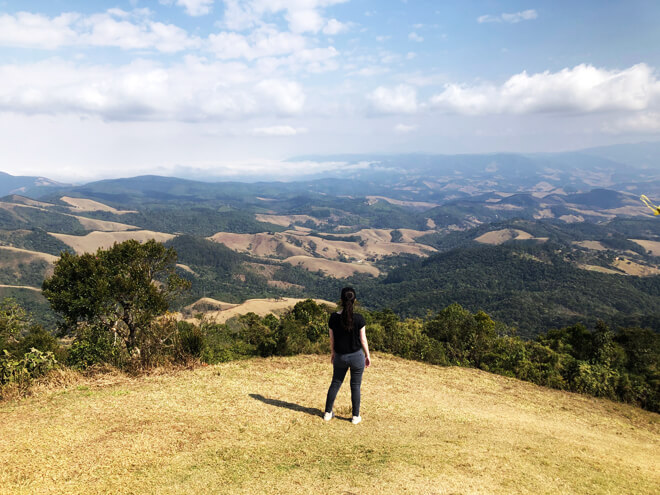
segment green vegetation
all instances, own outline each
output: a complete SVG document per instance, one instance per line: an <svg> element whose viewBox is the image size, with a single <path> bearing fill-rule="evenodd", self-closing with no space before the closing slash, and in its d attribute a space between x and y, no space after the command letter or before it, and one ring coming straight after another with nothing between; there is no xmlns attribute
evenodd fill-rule
<svg viewBox="0 0 660 495"><path fill-rule="evenodd" d="M248 233L277 232L285 229L277 225L256 221L253 213L231 209L227 211L204 207L185 207L177 206L168 208L162 207L146 208L135 214L128 214L122 215L122 221L149 230L172 233L180 233L201 236L210 236L219 232Z"/></svg>
<svg viewBox="0 0 660 495"><path fill-rule="evenodd" d="M0 229L5 230L38 229L50 232L83 235L86 231L77 219L72 216L54 212L26 206L15 205L10 208L0 208Z"/></svg>
<svg viewBox="0 0 660 495"><path fill-rule="evenodd" d="M176 252L152 240L141 244L133 239L116 245L107 250L100 249L94 254L76 255L64 252L56 264L53 276L43 282L43 293L53 309L63 317L63 330L70 334L76 334L79 340L90 334L95 336L99 333L119 339L130 357L142 357L144 349L165 343L169 336L163 325L155 319L164 314L178 293L187 287L187 282L175 274Z"/></svg>
<svg viewBox="0 0 660 495"><path fill-rule="evenodd" d="M498 246L479 245L438 254L422 260L415 260L390 272L384 280L361 286L362 298L367 301L378 301L379 307L389 307L402 316L422 316L429 310L436 311L456 302L474 311L482 309L507 324L518 328L522 335L533 336L545 329L583 322L592 326L599 320L613 322L623 314L638 320L660 314L660 277L626 277L582 270L568 260L573 254L573 249L554 243L517 242Z"/></svg>
<svg viewBox="0 0 660 495"><path fill-rule="evenodd" d="M0 245L4 244L18 248L50 254L58 256L62 251L70 251L70 247L55 237L48 234L44 229L34 228L30 230L0 230Z"/></svg>

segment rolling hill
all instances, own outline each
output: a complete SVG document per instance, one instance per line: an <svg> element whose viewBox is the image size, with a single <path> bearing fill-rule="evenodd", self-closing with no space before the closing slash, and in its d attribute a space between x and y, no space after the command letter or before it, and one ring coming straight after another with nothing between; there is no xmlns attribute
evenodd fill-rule
<svg viewBox="0 0 660 495"><path fill-rule="evenodd" d="M84 378L70 373L54 379L33 397L18 402L0 403L3 431L0 441L0 483L8 493L195 493L288 494L345 493L478 493L505 494L540 493L607 494L616 493L655 494L659 483L660 443L659 416L630 406L548 389L474 369L439 367L375 353L372 367L364 372L361 425L351 425L348 387L345 383L335 405L336 418L325 424L320 416L332 371L326 355L244 360L189 370L136 377L118 374Z"/></svg>

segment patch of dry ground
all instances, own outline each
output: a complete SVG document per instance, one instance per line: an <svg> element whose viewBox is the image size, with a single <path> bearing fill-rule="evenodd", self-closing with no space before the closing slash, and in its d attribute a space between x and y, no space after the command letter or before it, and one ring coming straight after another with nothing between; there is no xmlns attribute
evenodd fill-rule
<svg viewBox="0 0 660 495"><path fill-rule="evenodd" d="M21 254L27 259L37 259L46 261L50 263L57 261L59 257L50 254L34 251L8 246L0 246L0 252L4 251L8 253ZM3 259L7 259L4 256Z"/></svg>
<svg viewBox="0 0 660 495"><path fill-rule="evenodd" d="M471 369L437 367L375 353L372 367L366 370L363 383L362 424L351 425L348 384L342 386L335 406L336 418L325 424L320 416L332 370L327 356L304 356L255 359L133 379L122 375L87 379L19 401L0 404L0 465L0 485L5 493L20 494L45 493L182 494L212 493L233 494L470 494L655 494L660 483L660 451L659 416L630 406L547 389L532 384Z"/></svg>
<svg viewBox="0 0 660 495"><path fill-rule="evenodd" d="M29 290L39 292L41 292L41 289L36 287L26 286L9 285L5 284L0 284L0 288L21 289Z"/></svg>
<svg viewBox="0 0 660 495"><path fill-rule="evenodd" d="M603 244L598 241L594 241L589 240L585 241L576 241L572 243L574 244L587 249L599 251L605 251L609 248L606 248Z"/></svg>
<svg viewBox="0 0 660 495"><path fill-rule="evenodd" d="M246 314L251 312L261 316L265 316L271 313L278 314L283 312L291 308L304 299L296 298L280 298L250 299L240 304L227 303L209 298L203 298L183 309L182 316L191 322L196 322L196 318L187 318L198 313L203 313L206 318L217 323L223 323L235 316ZM336 304L320 299L313 299L319 304L326 304L334 307Z"/></svg>
<svg viewBox="0 0 660 495"><path fill-rule="evenodd" d="M581 269L598 272L602 273L611 274L622 275L622 272L612 269L597 265L581 264L577 264L577 267Z"/></svg>
<svg viewBox="0 0 660 495"><path fill-rule="evenodd" d="M331 260L335 260L344 257L361 260L371 257L377 258L394 254L407 253L425 257L436 250L432 247L414 242L414 238L427 233L410 229L401 229L403 242L391 243L391 229L364 229L358 232L349 234L325 234L328 239L296 231L288 231L277 233L240 234L221 232L210 237L211 240L224 244L231 249L248 253L258 256L287 258L293 256L305 256L314 255ZM360 237L361 242L351 242L329 239L334 236L341 237L348 235Z"/></svg>
<svg viewBox="0 0 660 495"><path fill-rule="evenodd" d="M323 222L316 218L308 215L284 215L262 214L256 214L255 216L257 221L274 224L285 227L293 226L294 223L305 223L311 220L314 224L319 225L323 223Z"/></svg>
<svg viewBox="0 0 660 495"><path fill-rule="evenodd" d="M488 232L474 239L475 241L486 244L499 245L514 239L521 240L528 240L533 239L542 242L547 241L547 238L537 238L526 232L518 229L504 229L500 230Z"/></svg>
<svg viewBox="0 0 660 495"><path fill-rule="evenodd" d="M111 232L119 231L123 231L140 228L135 226L118 222L107 221L89 218L77 215L58 212L58 214L75 218L85 230L95 230ZM19 196L17 200L15 196L11 199L16 199L16 203L0 202L0 208L8 212L17 219L26 220L21 214L21 209L28 208L44 211L52 211L48 209L55 205L36 201L28 200ZM78 211L94 211L88 210L78 209ZM126 211L122 213L132 213Z"/></svg>
<svg viewBox="0 0 660 495"><path fill-rule="evenodd" d="M653 256L660 256L660 241L655 241L636 239L629 239L638 244L648 251L650 251Z"/></svg>
<svg viewBox="0 0 660 495"><path fill-rule="evenodd" d="M33 199L18 195L12 195L8 197L12 202L17 203L23 204L28 206L32 206L36 207L45 208L53 207L54 205L50 203L34 200Z"/></svg>
<svg viewBox="0 0 660 495"><path fill-rule="evenodd" d="M60 198L60 200L70 205L72 210L83 211L104 211L119 215L130 213L137 213L135 210L118 210L112 207L96 201L88 199L78 198L64 196Z"/></svg>
<svg viewBox="0 0 660 495"><path fill-rule="evenodd" d="M116 243L120 243L127 240L133 239L142 242L153 239L159 242L164 242L171 239L176 236L170 234L145 230L136 230L138 231L115 232L92 232L84 236L78 236L65 234L49 233L63 242L72 248L78 254L94 252L101 248L107 249L111 247Z"/></svg>
<svg viewBox="0 0 660 495"><path fill-rule="evenodd" d="M75 215L74 216L86 230L110 232L114 232L132 230L138 230L139 227L127 224L117 222L100 220Z"/></svg>
<svg viewBox="0 0 660 495"><path fill-rule="evenodd" d="M327 275L337 278L346 278L358 273L366 273L378 278L380 273L379 269L367 263L349 263L308 256L293 256L283 260L287 263L297 266L301 266L310 271L315 272L320 270Z"/></svg>
<svg viewBox="0 0 660 495"><path fill-rule="evenodd" d="M652 276L660 274L660 271L657 267L640 264L628 259L619 257L613 262L613 266L618 269L624 272L628 275L641 276L643 277L648 276Z"/></svg>
<svg viewBox="0 0 660 495"><path fill-rule="evenodd" d="M51 276L54 269L53 263L60 258L49 254L6 246L0 246L0 266L3 270L3 282L21 284L14 287L27 288L20 283L24 281L24 276L26 271L37 271L45 278ZM28 288L39 290L38 288L30 287ZM5 276L9 277L8 280Z"/></svg>
<svg viewBox="0 0 660 495"><path fill-rule="evenodd" d="M382 196L366 196L367 200L371 202L370 205L379 200L385 201L391 204L402 206L427 209L433 208L439 206L439 204L430 202L417 201L399 200Z"/></svg>

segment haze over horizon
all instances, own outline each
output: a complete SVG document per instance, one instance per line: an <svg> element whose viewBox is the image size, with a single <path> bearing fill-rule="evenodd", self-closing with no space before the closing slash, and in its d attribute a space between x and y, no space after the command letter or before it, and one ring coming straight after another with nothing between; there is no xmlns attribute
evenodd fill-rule
<svg viewBox="0 0 660 495"><path fill-rule="evenodd" d="M56 180L77 181L144 174L213 176L218 178L275 176L290 180L300 169L322 172L338 164L283 161L292 156L313 154L425 152L429 153L546 152L660 139L660 53L660 4L642 0L622 2L478 1L462 4L398 0L152 0L82 1L0 0L0 146L4 150L2 170L15 175L42 175Z"/></svg>

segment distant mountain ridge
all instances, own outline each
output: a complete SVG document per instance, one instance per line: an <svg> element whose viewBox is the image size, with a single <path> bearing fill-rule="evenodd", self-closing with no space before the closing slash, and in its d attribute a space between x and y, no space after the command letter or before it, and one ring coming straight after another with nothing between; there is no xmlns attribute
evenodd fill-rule
<svg viewBox="0 0 660 495"><path fill-rule="evenodd" d="M12 194L28 195L37 193L39 195L43 194L47 189L52 188L69 187L69 184L62 183L40 176L14 176L0 171L0 197Z"/></svg>

